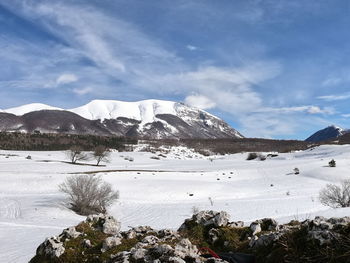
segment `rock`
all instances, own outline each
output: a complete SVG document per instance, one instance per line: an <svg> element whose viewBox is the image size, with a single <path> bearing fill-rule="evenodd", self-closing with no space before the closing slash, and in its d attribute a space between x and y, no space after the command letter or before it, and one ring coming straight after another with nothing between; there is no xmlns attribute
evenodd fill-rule
<svg viewBox="0 0 350 263"><path fill-rule="evenodd" d="M205 263L226 263L227 261L221 259L215 258L210 258L206 260Z"/></svg>
<svg viewBox="0 0 350 263"><path fill-rule="evenodd" d="M121 226L120 222L119 222L112 217L110 216L109 216L105 218L105 222L103 223L102 232L106 234L108 234L115 235L119 233Z"/></svg>
<svg viewBox="0 0 350 263"><path fill-rule="evenodd" d="M249 245L251 247L257 248L260 247L265 246L265 247L270 245L274 242L278 240L283 234L282 232L270 232L272 233L262 235L258 237L256 236L255 236L250 240Z"/></svg>
<svg viewBox="0 0 350 263"><path fill-rule="evenodd" d="M82 233L76 231L75 227L70 227L68 228L63 230L63 231L59 236L60 239L62 240L69 239L74 238L72 239L76 238L82 234Z"/></svg>
<svg viewBox="0 0 350 263"><path fill-rule="evenodd" d="M161 244L154 247L154 252L159 255L169 254L173 252L174 250L170 245L166 244Z"/></svg>
<svg viewBox="0 0 350 263"><path fill-rule="evenodd" d="M194 258L198 257L198 250L196 246L191 243L189 239L185 238L187 239L182 239L177 245L176 243L174 254L176 256L185 259L183 258L189 257Z"/></svg>
<svg viewBox="0 0 350 263"><path fill-rule="evenodd" d="M145 258L147 251L148 250L141 248L137 248L139 249L132 249L131 252L131 257L135 260L141 260Z"/></svg>
<svg viewBox="0 0 350 263"><path fill-rule="evenodd" d="M200 212L193 215L191 219L186 220L184 224L179 228L180 231L186 229L189 221L193 221L198 224L205 226L212 226L214 227L227 226L230 217L228 213L223 211L219 212L214 211L210 210L211 211L200 211Z"/></svg>
<svg viewBox="0 0 350 263"><path fill-rule="evenodd" d="M178 257L169 257L168 261L166 262L173 263L186 263L186 261Z"/></svg>
<svg viewBox="0 0 350 263"><path fill-rule="evenodd" d="M214 244L219 238L219 231L217 229L213 228L208 231L210 232L208 232L211 244Z"/></svg>
<svg viewBox="0 0 350 263"><path fill-rule="evenodd" d="M103 242L102 248L101 251L104 252L108 250L121 244L122 242L121 243L121 239L122 238L113 236L111 237L107 237Z"/></svg>
<svg viewBox="0 0 350 263"><path fill-rule="evenodd" d="M130 253L125 251L124 251L117 253L118 254L112 256L112 261L111 259L110 263L129 263L130 261L129 262L129 257Z"/></svg>
<svg viewBox="0 0 350 263"><path fill-rule="evenodd" d="M252 232L252 235L255 236L256 234L261 232L261 227L260 223L256 222L252 222L254 223L251 223L250 228Z"/></svg>
<svg viewBox="0 0 350 263"><path fill-rule="evenodd" d="M244 222L242 221L237 221L235 222L230 222L226 225L229 227L236 228L240 228L244 227Z"/></svg>
<svg viewBox="0 0 350 263"><path fill-rule="evenodd" d="M91 241L87 239L85 239L82 241L82 245L86 248L91 248L92 246Z"/></svg>
<svg viewBox="0 0 350 263"><path fill-rule="evenodd" d="M166 229L162 229L157 232L157 236L160 238L167 240L171 240L179 238L180 236L178 232L173 230Z"/></svg>
<svg viewBox="0 0 350 263"><path fill-rule="evenodd" d="M278 225L277 221L271 218L262 218L264 219L260 219L253 222L255 224L260 224L261 230L262 231L273 231L277 230L278 226Z"/></svg>
<svg viewBox="0 0 350 263"><path fill-rule="evenodd" d="M36 260L44 259L46 263L60 261L74 251L75 247L65 248L67 241L76 239L79 249L78 262L87 262L91 254L89 249L98 247L102 249L92 256L98 258L103 253L104 263L126 263L133 262L156 263L170 262L179 263L189 262L194 263L226 263L226 261L212 258L208 259L201 257L198 248L188 238L183 238L182 234L186 235L197 232L190 231L181 233L167 229L157 231L147 226L139 226L123 232L119 232L120 224L112 217L100 214L88 217L80 229L81 233L72 227L63 230L62 234L45 240L38 248L34 262L45 262ZM222 249L236 245L237 240L230 235L226 235L225 230L231 231L233 235L239 234L240 240L237 247L249 242L249 249L252 254L265 249L268 253L275 248L279 249L281 245L291 245L287 242L294 242L291 238L302 236L302 242L311 242L320 247L315 247L315 254L324 245L335 249L343 244L335 240L341 241L347 239L348 224L350 224L350 217L327 219L323 217L317 217L312 220L306 220L302 223L295 221L279 226L276 221L270 218L265 218L252 222L248 228L236 229L244 226L243 222L229 222L227 212L203 211L194 215L184 223L183 227L197 226L199 231L204 231L204 242L217 245L219 238ZM121 244L125 244L125 251L111 255L113 248ZM91 235L94 244L89 239ZM92 235L96 232L96 238ZM107 234L104 232L117 234Z"/></svg>
<svg viewBox="0 0 350 263"><path fill-rule="evenodd" d="M111 216L102 214L98 214L100 215L92 215L88 216L86 222L91 223L89 224L96 227L104 233L106 234L115 235L119 233L121 226L120 222L119 222Z"/></svg>
<svg viewBox="0 0 350 263"><path fill-rule="evenodd" d="M123 233L123 236L127 239L132 239L137 237L142 236L148 233L153 232L157 232L154 229L149 226L140 226L132 228L126 232Z"/></svg>
<svg viewBox="0 0 350 263"><path fill-rule="evenodd" d="M345 226L350 223L350 217L345 216L347 217L338 218L334 218L334 217L327 220L327 222L328 222L334 225L335 226Z"/></svg>
<svg viewBox="0 0 350 263"><path fill-rule="evenodd" d="M131 239L136 238L137 234L136 232L131 229L132 230L126 231L128 232L123 233L124 238L129 239Z"/></svg>
<svg viewBox="0 0 350 263"><path fill-rule="evenodd" d="M64 245L63 244L59 239L55 237L50 237L52 238L47 238L37 249L36 253L39 255L51 258L59 258L65 251Z"/></svg>
<svg viewBox="0 0 350 263"><path fill-rule="evenodd" d="M146 244L149 245L155 245L159 240L156 236L152 235L148 236L146 236L141 242Z"/></svg>
<svg viewBox="0 0 350 263"><path fill-rule="evenodd" d="M318 240L321 246L327 244L333 244L331 243L335 240L337 240L338 234L332 232L328 230L324 230L320 231L311 231L308 233L309 237L309 238L313 239Z"/></svg>

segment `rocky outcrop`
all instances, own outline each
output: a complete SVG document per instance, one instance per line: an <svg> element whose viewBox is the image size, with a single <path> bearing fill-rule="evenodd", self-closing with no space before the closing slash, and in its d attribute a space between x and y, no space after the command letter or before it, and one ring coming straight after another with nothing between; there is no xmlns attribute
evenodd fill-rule
<svg viewBox="0 0 350 263"><path fill-rule="evenodd" d="M215 262L254 262L255 258L257 262L300 262L305 258L311 262L348 262L346 257L350 244L348 236L350 232L350 217L328 219L321 217L301 222L293 221L287 224L279 225L274 219L268 218L257 220L246 226L241 222L230 222L227 212L201 211L185 221L177 231L168 229L156 230L148 226L138 226L125 231L120 231L120 223L111 216L101 214L90 216L84 221L75 227L66 228L58 237L47 238L38 248L36 255L29 263L60 262L91 262L100 263L145 262L159 263L164 262L182 263L189 262ZM209 247L218 253L221 259L214 258L201 250L202 247ZM228 260L235 257L235 261ZM332 261L333 257L338 261ZM243 257L247 261L241 261Z"/></svg>
<svg viewBox="0 0 350 263"><path fill-rule="evenodd" d="M230 217L228 213L223 211L219 212L211 211L201 211L198 213L193 215L191 219L187 219L180 227L179 229L180 231L186 229L189 223L202 225L203 226L210 226L214 227L227 226Z"/></svg>

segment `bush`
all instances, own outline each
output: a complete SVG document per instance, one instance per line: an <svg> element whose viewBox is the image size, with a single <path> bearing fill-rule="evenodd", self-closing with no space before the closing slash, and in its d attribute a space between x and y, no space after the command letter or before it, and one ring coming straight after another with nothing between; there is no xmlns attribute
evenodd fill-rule
<svg viewBox="0 0 350 263"><path fill-rule="evenodd" d="M65 182L59 185L59 190L64 193L68 195L69 202L68 207L72 210L81 215L86 215L102 213L106 213L106 208L119 198L119 192L113 191L111 184L103 181L100 176L88 175L79 175L77 176L72 176L67 178Z"/></svg>
<svg viewBox="0 0 350 263"><path fill-rule="evenodd" d="M265 161L266 160L266 156L262 154L257 154L259 153L251 152L253 153L249 153L246 160L253 160L258 159L262 161Z"/></svg>
<svg viewBox="0 0 350 263"><path fill-rule="evenodd" d="M249 153L246 160L253 160L257 158L258 156L258 154L254 152L250 153Z"/></svg>
<svg viewBox="0 0 350 263"><path fill-rule="evenodd" d="M336 162L333 158L328 164L329 164L329 167L336 167Z"/></svg>
<svg viewBox="0 0 350 263"><path fill-rule="evenodd" d="M329 206L333 208L342 207L350 207L350 180L346 180L342 181L340 186L339 186L332 184L328 184L325 188L320 191L319 196L320 202L324 205Z"/></svg>

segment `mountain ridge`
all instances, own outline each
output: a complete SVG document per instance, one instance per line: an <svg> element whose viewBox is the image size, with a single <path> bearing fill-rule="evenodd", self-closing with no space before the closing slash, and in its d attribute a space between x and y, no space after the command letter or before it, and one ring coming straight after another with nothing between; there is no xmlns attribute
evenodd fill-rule
<svg viewBox="0 0 350 263"><path fill-rule="evenodd" d="M11 131L32 132L37 131L46 133L50 132L57 133L61 132L78 134L79 132L85 134L110 135L144 137L157 139L168 138L244 138L241 134L221 119L203 110L188 106L182 103L172 101L154 100L151 99L133 102L128 102L112 100L93 100L86 104L76 108L70 109L64 109L40 103L34 103L3 110L0 117L0 129L3 131Z"/></svg>

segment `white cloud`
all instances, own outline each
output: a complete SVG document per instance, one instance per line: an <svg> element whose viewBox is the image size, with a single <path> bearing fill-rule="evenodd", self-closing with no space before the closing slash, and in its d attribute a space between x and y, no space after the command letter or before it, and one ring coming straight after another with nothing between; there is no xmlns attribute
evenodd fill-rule
<svg viewBox="0 0 350 263"><path fill-rule="evenodd" d="M115 16L111 16L102 10L88 5L69 4L68 2L48 1L43 2L29 1L24 2L18 1L15 3L22 3L14 10L17 14L20 9L22 15L30 19L34 19L51 33L59 38L65 41L74 53L89 59L107 75L124 80L128 80L141 77L142 74L168 71L183 65L179 59L172 53L166 50L154 40L148 37L132 24L122 20ZM9 5L9 8L14 8L14 6Z"/></svg>
<svg viewBox="0 0 350 263"><path fill-rule="evenodd" d="M350 99L350 93L343 93L345 94L337 95L332 95L320 96L316 98L327 101L334 101Z"/></svg>
<svg viewBox="0 0 350 263"><path fill-rule="evenodd" d="M321 108L318 106L311 105L307 105L305 106L288 107L274 108L262 108L255 111L256 112L266 112L283 114L298 113L302 113L302 112L310 114L334 114L335 112L333 108L327 107Z"/></svg>
<svg viewBox="0 0 350 263"><path fill-rule="evenodd" d="M186 97L196 94L209 98L217 106L215 107L221 110L236 115L241 113L250 112L262 107L262 100L261 96L256 90L257 86L266 80L275 77L280 71L280 64L273 62L253 62L248 65L240 67L229 68L209 66L205 67L201 67L197 70L174 74L167 74L163 76L159 76L154 79L154 85L150 85L151 89L158 88L168 92L175 92L183 94Z"/></svg>
<svg viewBox="0 0 350 263"><path fill-rule="evenodd" d="M210 109L215 107L216 105L217 104L205 96L197 94L193 95L191 95L186 97L185 99L185 103L193 107L194 107L205 110L206 109Z"/></svg>
<svg viewBox="0 0 350 263"><path fill-rule="evenodd" d="M56 80L57 85L59 85L71 83L78 81L78 77L74 74L69 73L65 73L65 74L60 75Z"/></svg>
<svg viewBox="0 0 350 263"><path fill-rule="evenodd" d="M80 88L74 88L73 91L75 94L80 95L85 95L93 92L93 89L90 87L86 87L88 88L84 88L78 89Z"/></svg>
<svg viewBox="0 0 350 263"><path fill-rule="evenodd" d="M187 45L186 48L191 51L194 51L198 49L196 46L191 45Z"/></svg>

